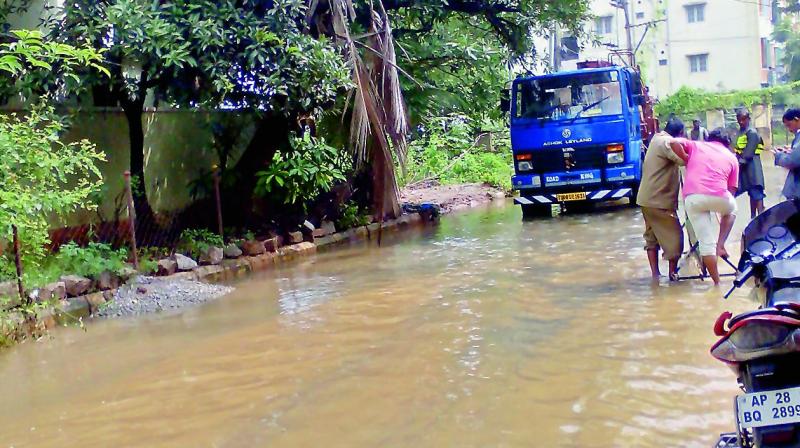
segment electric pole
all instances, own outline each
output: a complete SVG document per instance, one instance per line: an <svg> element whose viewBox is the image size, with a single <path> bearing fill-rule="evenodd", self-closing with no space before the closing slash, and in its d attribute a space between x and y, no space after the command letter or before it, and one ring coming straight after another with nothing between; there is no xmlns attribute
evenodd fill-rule
<svg viewBox="0 0 800 448"><path fill-rule="evenodd" d="M625 24L625 28L627 44L627 50L629 53L629 61L631 66L635 66L635 58L632 40L630 17L629 15L630 13L628 6L628 0L612 0L610 3L613 7L622 9L624 13Z"/></svg>
<svg viewBox="0 0 800 448"><path fill-rule="evenodd" d="M553 45L552 54L553 69L556 73L561 70L561 44L560 31L557 23L554 28L552 44Z"/></svg>

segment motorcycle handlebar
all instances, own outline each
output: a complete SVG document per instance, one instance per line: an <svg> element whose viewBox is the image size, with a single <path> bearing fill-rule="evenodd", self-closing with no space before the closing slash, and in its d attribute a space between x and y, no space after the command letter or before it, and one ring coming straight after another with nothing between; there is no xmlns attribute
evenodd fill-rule
<svg viewBox="0 0 800 448"><path fill-rule="evenodd" d="M752 276L754 271L753 264L748 262L743 270L739 272L735 279L733 283L735 287L740 287Z"/></svg>
<svg viewBox="0 0 800 448"><path fill-rule="evenodd" d="M724 295L724 299L726 299L732 294L734 290L742 286L748 280L752 277L754 271L752 262L747 262L743 270L739 272L739 273L733 282L733 285L729 291Z"/></svg>

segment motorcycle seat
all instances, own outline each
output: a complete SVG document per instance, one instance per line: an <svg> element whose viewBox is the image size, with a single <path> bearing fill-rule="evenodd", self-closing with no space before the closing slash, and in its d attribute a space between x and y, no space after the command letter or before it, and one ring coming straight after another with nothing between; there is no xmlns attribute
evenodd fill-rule
<svg viewBox="0 0 800 448"><path fill-rule="evenodd" d="M782 308L791 304L796 306L796 302L780 302L775 304L778 308L779 307L784 309L779 309L775 307L764 308L756 310L745 312L730 319L727 327L731 328L737 323L743 320L759 316L781 316L790 318L800 320L800 312L787 308Z"/></svg>

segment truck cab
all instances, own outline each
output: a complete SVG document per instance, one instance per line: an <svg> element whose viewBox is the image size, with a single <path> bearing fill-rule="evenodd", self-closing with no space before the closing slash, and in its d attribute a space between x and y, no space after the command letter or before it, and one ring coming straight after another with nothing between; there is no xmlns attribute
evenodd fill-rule
<svg viewBox="0 0 800 448"><path fill-rule="evenodd" d="M514 202L522 206L524 215L549 214L551 205L574 201L595 202L615 200L628 197L634 203L640 181L644 148L642 131L648 127L641 119L641 106L646 104L646 94L637 71L631 68L607 65L582 68L577 70L515 79L512 84L510 111L510 131L515 173L512 179L512 187L520 193Z"/></svg>

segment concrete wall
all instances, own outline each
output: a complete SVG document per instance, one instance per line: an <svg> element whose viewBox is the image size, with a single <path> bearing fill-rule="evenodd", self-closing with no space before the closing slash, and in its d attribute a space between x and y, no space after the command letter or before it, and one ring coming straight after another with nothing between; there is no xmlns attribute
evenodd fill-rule
<svg viewBox="0 0 800 448"><path fill-rule="evenodd" d="M216 117L225 112L149 111L143 115L144 130L145 181L149 200L156 211L166 212L180 210L192 203L188 184L219 162L213 147L213 137L210 125ZM107 162L100 164L106 187L100 212L107 220L112 216L115 208L114 200L123 190L123 172L129 168L130 153L127 122L121 110L104 111L81 111L73 113L70 119L71 127L64 136L64 141L76 141L84 138L94 143L106 154ZM97 214L80 211L61 224L74 225L97 220ZM249 140L252 130L246 129L239 140L237 156Z"/></svg>

